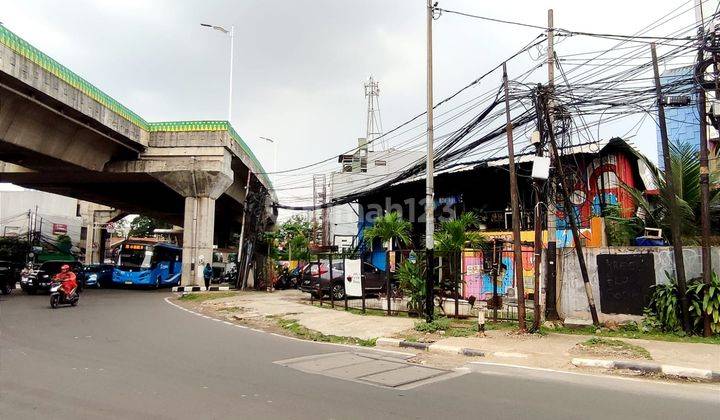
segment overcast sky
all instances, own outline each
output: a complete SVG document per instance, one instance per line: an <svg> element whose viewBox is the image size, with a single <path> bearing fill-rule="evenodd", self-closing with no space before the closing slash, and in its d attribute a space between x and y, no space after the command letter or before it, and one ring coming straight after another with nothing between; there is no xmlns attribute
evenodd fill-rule
<svg viewBox="0 0 720 420"><path fill-rule="evenodd" d="M145 0L0 0L0 22L150 121L198 119L227 119L229 42L227 35L198 26L201 21L235 28L235 75L232 123L268 170L272 170L272 148L258 137L272 137L279 142L278 168L287 169L344 152L365 134L365 101L363 83L371 74L380 82L380 107L386 129L423 110L425 102L425 0L362 1L338 0L232 0ZM653 0L557 1L527 0L483 1L443 0L440 7L540 25L546 24L546 10L554 7L556 26L582 31L632 33L685 1L681 0ZM493 66L537 35L539 31L444 14L435 24L435 98L443 98ZM634 141L651 159L655 159L655 130L650 121ZM585 50L612 44L586 38ZM693 15L689 12L675 26L692 24ZM558 45L558 53L562 54L564 45Z"/></svg>

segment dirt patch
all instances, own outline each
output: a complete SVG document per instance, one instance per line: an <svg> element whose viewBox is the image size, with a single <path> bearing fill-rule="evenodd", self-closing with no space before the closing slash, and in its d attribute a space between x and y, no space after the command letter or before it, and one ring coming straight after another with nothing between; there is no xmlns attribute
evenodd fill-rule
<svg viewBox="0 0 720 420"><path fill-rule="evenodd" d="M570 350L570 353L579 355L599 357L615 359L640 359L651 360L652 358L650 354L645 348L619 340L599 338L592 338L581 343L579 343Z"/></svg>

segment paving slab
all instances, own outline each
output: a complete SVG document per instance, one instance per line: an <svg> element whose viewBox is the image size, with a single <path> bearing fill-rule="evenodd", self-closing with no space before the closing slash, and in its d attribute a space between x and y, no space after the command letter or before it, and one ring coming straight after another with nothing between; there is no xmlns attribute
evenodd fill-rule
<svg viewBox="0 0 720 420"><path fill-rule="evenodd" d="M402 368L378 373L358 378L364 381L375 383L383 386L396 387L428 379L445 374L447 374L447 371L431 368L416 366L407 366Z"/></svg>
<svg viewBox="0 0 720 420"><path fill-rule="evenodd" d="M448 379L459 375L457 372L441 369L415 365L407 362L401 358L394 358L378 354L361 353L349 351L349 352L325 354L309 356L274 362L281 365L308 373L315 374L377 386L402 389L407 389L424 384L431 381Z"/></svg>

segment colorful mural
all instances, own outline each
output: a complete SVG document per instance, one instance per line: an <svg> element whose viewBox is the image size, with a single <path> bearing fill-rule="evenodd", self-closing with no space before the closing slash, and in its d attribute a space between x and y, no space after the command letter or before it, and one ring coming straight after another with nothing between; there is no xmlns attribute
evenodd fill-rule
<svg viewBox="0 0 720 420"><path fill-rule="evenodd" d="M630 217L635 213L636 207L631 196L622 186L622 183L630 187L637 187L633 174L633 164L626 154L618 152L598 157L587 163L581 160L577 162L576 170L568 175L569 183L572 187L571 200L576 221L579 227L589 228L591 224L591 218L601 214L601 204L604 200L605 205L619 205L624 217ZM562 202L557 204L558 229L569 229L569 221Z"/></svg>
<svg viewBox="0 0 720 420"><path fill-rule="evenodd" d="M492 277L489 270L485 271L483 253L478 250L465 250L462 255L463 278L464 282L463 289L463 298L474 296L482 301L492 298L493 292ZM509 288L515 288L513 265L514 255L509 244L502 252L500 271L497 280L497 294L503 296L507 294ZM524 291L526 295L534 291L534 250L533 246L522 246L522 263Z"/></svg>

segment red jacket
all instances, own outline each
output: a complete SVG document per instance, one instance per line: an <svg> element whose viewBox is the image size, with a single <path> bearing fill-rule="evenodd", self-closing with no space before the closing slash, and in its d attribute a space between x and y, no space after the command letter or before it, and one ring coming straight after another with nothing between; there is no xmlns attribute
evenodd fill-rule
<svg viewBox="0 0 720 420"><path fill-rule="evenodd" d="M76 275L71 271L65 273L61 272L56 275L55 279L62 282L61 288L62 288L64 292L68 295L77 287Z"/></svg>

